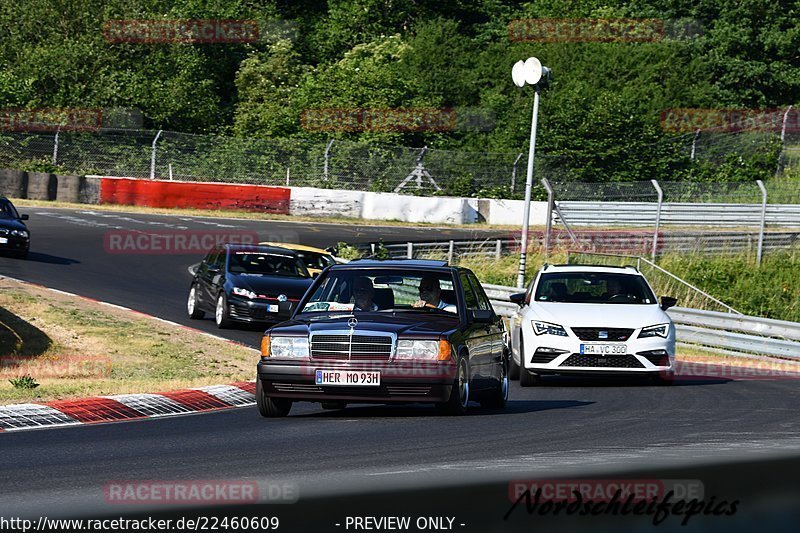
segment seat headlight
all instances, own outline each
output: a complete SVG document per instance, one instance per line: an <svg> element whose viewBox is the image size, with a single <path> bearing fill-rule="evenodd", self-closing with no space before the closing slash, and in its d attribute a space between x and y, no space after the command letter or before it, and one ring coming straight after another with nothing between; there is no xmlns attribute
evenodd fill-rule
<svg viewBox="0 0 800 533"><path fill-rule="evenodd" d="M644 338L657 337L666 338L669 332L669 324L665 323L651 326L643 328L637 338Z"/></svg>
<svg viewBox="0 0 800 533"><path fill-rule="evenodd" d="M234 287L232 290L235 295L242 296L246 297L250 299L254 299L258 296L255 293L249 290L242 288L238 287Z"/></svg>
<svg viewBox="0 0 800 533"><path fill-rule="evenodd" d="M401 360L418 359L434 361L439 359L439 354L440 342L435 340L398 340L397 344L396 359Z"/></svg>
<svg viewBox="0 0 800 533"><path fill-rule="evenodd" d="M309 358L309 345L307 337L276 337L272 336L270 339L269 348L270 358Z"/></svg>
<svg viewBox="0 0 800 533"><path fill-rule="evenodd" d="M552 335L567 337L568 336L564 328L560 325L545 322L537 321L532 321L532 325L535 335L543 335L547 334Z"/></svg>

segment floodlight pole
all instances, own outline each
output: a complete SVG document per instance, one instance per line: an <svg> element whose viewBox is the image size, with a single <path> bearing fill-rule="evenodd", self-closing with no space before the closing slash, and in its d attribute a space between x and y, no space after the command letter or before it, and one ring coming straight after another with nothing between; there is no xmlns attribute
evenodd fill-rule
<svg viewBox="0 0 800 533"><path fill-rule="evenodd" d="M524 288L524 284L529 236L529 230L530 206L532 189L537 122L539 102L539 97L541 90L540 85L535 85L535 90L530 139L527 168L523 220L521 240L521 248L518 273L517 278L517 288Z"/></svg>

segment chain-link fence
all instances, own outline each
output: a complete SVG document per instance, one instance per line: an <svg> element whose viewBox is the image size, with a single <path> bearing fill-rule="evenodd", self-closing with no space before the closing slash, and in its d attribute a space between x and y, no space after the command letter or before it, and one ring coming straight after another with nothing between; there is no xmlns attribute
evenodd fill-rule
<svg viewBox="0 0 800 533"><path fill-rule="evenodd" d="M318 187L324 188L477 197L521 198L525 190L527 153L473 152L367 144L341 140L317 142L293 139L266 139L197 135L164 131L104 129L92 132L63 131L56 133L0 132L0 167L112 176ZM790 133L784 137L770 132L742 132L734 133L699 133L679 136L662 141L653 153L672 153L679 158L683 174L672 174L686 180L664 186L665 201L761 201L746 170L753 167L776 175L770 182L772 202L800 202L800 192L797 179L779 177L800 170L800 134ZM547 199L539 181L543 177L553 182L559 199L638 201L652 201L657 193L644 182L607 182L613 171L592 173L592 183L576 183L575 178L586 174L586 169L574 169L571 157L542 154L536 157L533 199ZM716 171L728 168L732 174L726 184L705 183L706 171ZM641 176L662 180L670 171L661 169L661 176Z"/></svg>

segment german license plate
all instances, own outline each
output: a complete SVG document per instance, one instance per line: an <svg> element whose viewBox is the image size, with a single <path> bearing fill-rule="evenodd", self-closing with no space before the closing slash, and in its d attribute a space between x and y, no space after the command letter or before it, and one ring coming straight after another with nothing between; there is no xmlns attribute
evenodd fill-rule
<svg viewBox="0 0 800 533"><path fill-rule="evenodd" d="M267 311L271 313L277 313L279 309L279 305L277 304L268 304L267 307Z"/></svg>
<svg viewBox="0 0 800 533"><path fill-rule="evenodd" d="M316 369L316 385L337 386L380 386L380 372L376 371L363 371L365 372Z"/></svg>
<svg viewBox="0 0 800 533"><path fill-rule="evenodd" d="M627 352L627 347L625 343L613 344L605 343L607 344L580 344L580 353L587 355L625 355Z"/></svg>
<svg viewBox="0 0 800 533"><path fill-rule="evenodd" d="M4 237L0 237L0 244L6 244L8 243L8 239Z"/></svg>

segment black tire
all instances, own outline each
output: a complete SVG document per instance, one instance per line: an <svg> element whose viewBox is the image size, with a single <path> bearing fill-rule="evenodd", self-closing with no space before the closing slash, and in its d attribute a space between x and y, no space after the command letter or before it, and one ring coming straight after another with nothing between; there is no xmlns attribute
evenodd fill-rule
<svg viewBox="0 0 800 533"><path fill-rule="evenodd" d="M541 383L541 379L539 375L532 373L522 367L520 370L520 387L530 387L538 385Z"/></svg>
<svg viewBox="0 0 800 533"><path fill-rule="evenodd" d="M204 318L205 312L199 308L197 297L197 285L192 283L187 301L187 310L188 314L191 319L200 319Z"/></svg>
<svg viewBox="0 0 800 533"><path fill-rule="evenodd" d="M229 316L229 307L224 293L220 293L217 298L215 309L215 322L218 328L223 329L230 327L231 323Z"/></svg>
<svg viewBox="0 0 800 533"><path fill-rule="evenodd" d="M501 366L501 374L500 381L497 388L496 388L483 398L481 400L481 406L485 408L504 408L507 403L510 385L509 379L509 373L507 369L509 358L505 357Z"/></svg>
<svg viewBox="0 0 800 533"><path fill-rule="evenodd" d="M664 386L670 386L674 385L675 381L675 374L672 370L668 372L661 372L651 377L652 381L655 385Z"/></svg>
<svg viewBox="0 0 800 533"><path fill-rule="evenodd" d="M292 401L284 398L272 398L266 395L262 383L260 379L257 379L256 396L256 401L259 412L263 417L283 417L287 416L291 409L292 405Z"/></svg>
<svg viewBox="0 0 800 533"><path fill-rule="evenodd" d="M460 416L466 414L469 401L469 371L467 358L463 355L458 357L457 366L457 371L449 399L445 402L437 406L443 414L454 416Z"/></svg>

